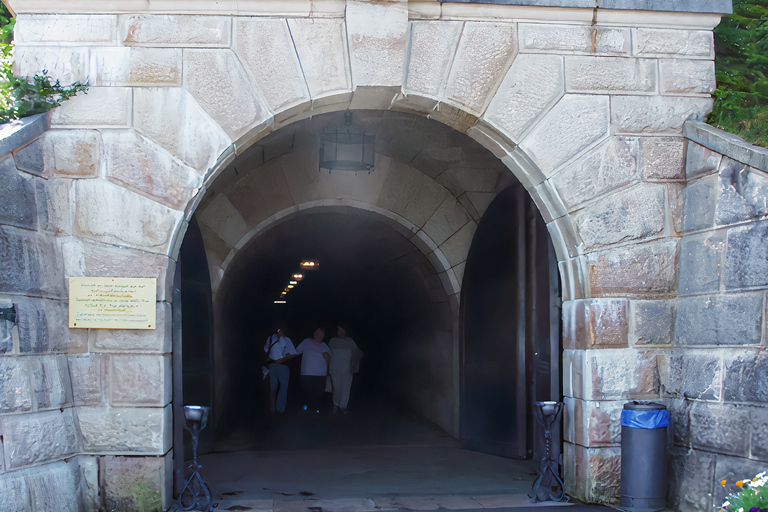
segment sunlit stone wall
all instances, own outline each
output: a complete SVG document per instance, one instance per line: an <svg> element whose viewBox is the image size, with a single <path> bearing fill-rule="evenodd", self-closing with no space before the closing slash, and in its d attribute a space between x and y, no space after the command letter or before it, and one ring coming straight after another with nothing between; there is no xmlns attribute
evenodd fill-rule
<svg viewBox="0 0 768 512"><path fill-rule="evenodd" d="M546 221L558 256L563 292L563 393L567 402L565 468L568 491L581 500L611 502L617 498L619 471L617 413L625 398L664 398L674 386L664 381L694 352L678 350L686 310L695 318L712 318L701 298L709 289L688 274L700 264L686 259L684 246L703 236L687 225L685 213L721 181L705 176L686 189L684 121L702 119L710 109L714 80L712 28L720 19L711 1L696 13L615 10L578 5L578 0L542 7L392 1L172 2L136 7L136 3L78 1L76 13L62 14L62 2L10 2L19 13L16 32L18 74L46 71L63 82L87 81L92 88L53 111L50 131L5 161L2 195L28 198L27 211L47 205L34 223L14 212L1 214L0 285L3 301L19 304L19 342L5 347L0 414L3 459L0 490L14 511L38 508L40 479L53 478L55 510L91 507L102 499L109 509L135 510L135 486L154 489L170 504L170 279L187 221L213 182L235 156L272 131L314 114L347 109L402 110L438 120L482 143L526 186ZM158 330L139 333L123 331L69 332L66 328L66 277L83 275L158 277ZM753 289L761 267L748 264L732 280L726 271L719 291L744 290L742 295L717 294L720 301L738 301L761 312ZM729 394L725 392L711 405L691 407L691 430L728 421ZM726 255L740 235L747 252L759 224L729 228ZM682 389L669 403L677 418L691 402ZM689 300L686 281L699 290ZM51 443L53 432L62 432L62 441ZM743 351L759 351L753 339Z"/></svg>

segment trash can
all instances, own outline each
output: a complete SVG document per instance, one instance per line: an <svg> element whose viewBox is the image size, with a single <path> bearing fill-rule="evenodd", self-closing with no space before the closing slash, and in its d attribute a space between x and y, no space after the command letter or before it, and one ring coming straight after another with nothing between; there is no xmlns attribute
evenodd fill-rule
<svg viewBox="0 0 768 512"><path fill-rule="evenodd" d="M621 486L620 508L635 511L658 511L666 508L667 478L666 474L667 442L667 427L670 421L669 412L663 404L641 401L633 401L625 404L621 414Z"/></svg>

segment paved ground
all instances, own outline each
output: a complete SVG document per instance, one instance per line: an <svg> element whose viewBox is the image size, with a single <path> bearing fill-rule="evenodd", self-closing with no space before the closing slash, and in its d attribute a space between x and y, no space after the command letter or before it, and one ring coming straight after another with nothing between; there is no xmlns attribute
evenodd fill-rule
<svg viewBox="0 0 768 512"><path fill-rule="evenodd" d="M296 412L250 429L242 425L216 446L219 452L202 455L203 475L211 488L217 503L217 510L241 510L283 512L360 512L392 510L464 510L493 509L499 512L513 508L515 512L555 504L550 502L532 507L526 495L535 477L536 464L529 461L519 461L463 450L455 440L428 422L400 413L389 407L379 407L376 412L368 411L346 417L308 415ZM597 510L569 505L569 512Z"/></svg>

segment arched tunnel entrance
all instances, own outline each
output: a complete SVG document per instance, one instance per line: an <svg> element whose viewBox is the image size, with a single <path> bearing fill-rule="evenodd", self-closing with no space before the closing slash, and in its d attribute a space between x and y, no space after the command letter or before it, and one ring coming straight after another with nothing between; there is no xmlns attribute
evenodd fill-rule
<svg viewBox="0 0 768 512"><path fill-rule="evenodd" d="M373 174L317 171L318 130L340 116L333 114L299 122L272 134L242 155L222 174L201 203L185 237L179 257L182 316L182 368L174 368L176 387L182 389L185 405L197 402L213 407L212 422L200 446L203 452L264 454L284 451L345 449L351 446L447 446L529 461L534 455L532 401L559 398L559 296L555 260L544 222L526 191L491 154L467 137L433 121L395 112L355 113L367 133L376 133L376 164ZM315 418L304 414L298 384L300 360L292 360L288 404L285 415L269 415L259 360L267 337L281 324L296 346L322 325L328 342L341 322L365 354L353 384L348 419L325 415ZM530 475L531 465L499 467L496 456L476 464L456 463L458 474L488 467L487 486L444 480L445 490L467 484L467 492L493 491L511 474ZM319 270L303 271L304 277L285 297L280 295L303 260L319 260ZM248 457L236 459L240 465L254 464Z"/></svg>

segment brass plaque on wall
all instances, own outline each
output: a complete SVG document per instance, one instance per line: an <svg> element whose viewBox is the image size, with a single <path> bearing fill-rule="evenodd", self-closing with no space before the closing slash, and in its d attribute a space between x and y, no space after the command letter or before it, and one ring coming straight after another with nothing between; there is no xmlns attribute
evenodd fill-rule
<svg viewBox="0 0 768 512"><path fill-rule="evenodd" d="M69 328L124 329L156 329L156 278L70 277L69 282Z"/></svg>

